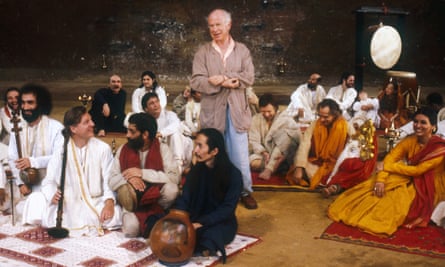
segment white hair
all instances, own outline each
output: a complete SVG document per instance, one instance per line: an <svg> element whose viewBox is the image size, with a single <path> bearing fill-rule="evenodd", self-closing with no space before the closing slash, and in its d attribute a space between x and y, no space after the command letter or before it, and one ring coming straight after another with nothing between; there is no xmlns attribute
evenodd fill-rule
<svg viewBox="0 0 445 267"><path fill-rule="evenodd" d="M222 13L224 17L224 21L225 25L228 25L232 20L231 15L232 14L227 11L223 9L216 9L212 11L206 19L208 22L208 18L210 15L211 14L218 11Z"/></svg>

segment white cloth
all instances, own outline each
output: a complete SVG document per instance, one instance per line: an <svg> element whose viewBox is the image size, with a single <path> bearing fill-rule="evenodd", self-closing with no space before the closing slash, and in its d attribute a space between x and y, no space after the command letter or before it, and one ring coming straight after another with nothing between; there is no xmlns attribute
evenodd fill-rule
<svg viewBox="0 0 445 267"><path fill-rule="evenodd" d="M302 108L304 110L304 114L303 121L312 121L316 119L316 110L318 103L322 101L326 96L325 89L321 85L317 85L316 90L313 91L308 88L307 83L301 85L294 91L290 97L291 101L287 108L286 112L293 117L297 116L298 112L298 109Z"/></svg>
<svg viewBox="0 0 445 267"><path fill-rule="evenodd" d="M113 158L110 146L102 141L93 137L88 142L83 148L77 148L71 138L67 146L67 161L65 179L64 200L62 226L69 229L70 236L90 235L93 236L103 235L103 229L115 229L121 227L122 210L116 203L113 191L109 188L108 183L110 177ZM25 206L23 217L23 223L32 223L38 220L37 218L32 218L32 214L36 215L37 211L41 211L41 218L42 226L47 227L54 227L56 224L58 205L51 202L52 198L60 186L61 173L63 156L63 147L61 145L48 164L47 174L45 178L42 182L41 192L36 192L31 194ZM101 223L100 218L101 213L107 199L114 200L114 217Z"/></svg>
<svg viewBox="0 0 445 267"><path fill-rule="evenodd" d="M20 137L21 149L23 158L29 158L31 167L36 168L44 174L49 161L55 150L63 146L63 138L62 133L63 125L59 122L44 115L42 115L41 119L37 125L31 127L26 123L22 123L22 129L20 132ZM10 136L10 142L8 150L8 154L10 163L9 163L14 176L16 179L16 184L20 186L23 182L19 176L19 171L15 166L14 161L19 158L17 148L15 135L14 134ZM33 186L33 191L38 187Z"/></svg>
<svg viewBox="0 0 445 267"><path fill-rule="evenodd" d="M6 145L9 145L9 140L11 132L13 125L11 121L12 116L12 112L10 108L6 105L0 109L0 113L1 125L0 124L1 139L0 141ZM23 121L23 119L20 112L20 114L18 118L20 119L19 126L20 127Z"/></svg>
<svg viewBox="0 0 445 267"><path fill-rule="evenodd" d="M145 88L146 87L141 87L136 89L135 89L132 95L132 112L144 112L141 101L142 101L143 96L148 92ZM167 96L165 91L164 88L158 85L154 90L156 94L157 94L160 101L160 104L163 109L166 107L167 103Z"/></svg>
<svg viewBox="0 0 445 267"><path fill-rule="evenodd" d="M21 197L20 192L17 186L14 182L10 183L6 176L5 171L6 167L10 169L8 161L8 146L0 142L0 189L3 189L5 193L5 199L4 203L0 205L0 212L4 212L11 213L11 186L12 186L14 202L14 206L20 201ZM0 219L0 226L7 221L1 220ZM10 218L4 217L8 220Z"/></svg>
<svg viewBox="0 0 445 267"><path fill-rule="evenodd" d="M184 125L191 134L200 130L199 118L201 107L201 106L200 102L196 102L193 100L187 102L185 110L185 116Z"/></svg>
<svg viewBox="0 0 445 267"><path fill-rule="evenodd" d="M173 155L168 145L161 143L160 146L160 150L164 171L158 171L151 169L142 169L142 179L147 182L152 183L164 184L162 187L160 192L161 196L158 202L163 208L168 208L175 200L179 192L179 186L181 179L181 172L176 160L174 160ZM127 183L127 182L122 175L120 163L120 156L123 145L117 151L113 163L109 182L109 186L114 192L121 186ZM140 154L141 164L146 164L142 157L142 154Z"/></svg>
<svg viewBox="0 0 445 267"><path fill-rule="evenodd" d="M355 102L352 107L354 114L353 118L362 118L371 119L375 126L376 125L380 125L378 113L379 105L379 100L376 98L367 98L367 99ZM361 106L369 105L372 104L373 108L369 110L366 111L361 109L363 107Z"/></svg>
<svg viewBox="0 0 445 267"><path fill-rule="evenodd" d="M352 104L353 104L357 96L357 91L353 88L348 88L344 91L341 84L338 85L333 87L328 91L326 98L330 98L334 100L339 104L340 108L343 112L343 115L347 121L351 119L348 109L352 108Z"/></svg>
<svg viewBox="0 0 445 267"><path fill-rule="evenodd" d="M157 118L158 130L162 135L162 142L167 143L172 151L175 160L179 161L181 166L187 166L191 162L193 147L193 142L191 138L187 137L182 134L182 129L180 120L174 112L163 109L160 114L159 118Z"/></svg>
<svg viewBox="0 0 445 267"><path fill-rule="evenodd" d="M438 204L435 208L432 214L431 219L436 225L441 226L445 228L445 201L443 201L439 203Z"/></svg>

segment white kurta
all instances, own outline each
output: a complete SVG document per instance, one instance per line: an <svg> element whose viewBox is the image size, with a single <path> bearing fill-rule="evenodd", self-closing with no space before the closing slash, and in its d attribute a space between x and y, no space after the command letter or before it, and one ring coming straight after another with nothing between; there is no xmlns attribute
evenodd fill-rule
<svg viewBox="0 0 445 267"><path fill-rule="evenodd" d="M31 128L26 122L22 122L22 129L20 132L20 137L22 156L30 159L31 167L39 169L44 174L50 159L55 150L63 146L63 138L62 133L63 125L59 122L44 115L43 115L39 123ZM19 158L17 148L15 134L13 133L10 137L10 142L8 150L9 162L11 169L16 180L17 185L23 184L23 182L20 178L19 171L15 166L14 161ZM33 186L33 191L37 189L38 191L38 187Z"/></svg>
<svg viewBox="0 0 445 267"><path fill-rule="evenodd" d="M188 129L191 133L199 131L200 127L199 121L199 117L201 108L201 106L200 102L196 102L193 100L187 102L185 112L185 117L184 124Z"/></svg>
<svg viewBox="0 0 445 267"><path fill-rule="evenodd" d="M304 111L303 121L312 121L316 119L316 110L318 103L322 101L326 97L326 93L324 89L321 85L317 85L316 90L313 91L308 88L307 83L301 85L292 93L291 97L291 101L287 108L287 112L290 116L295 117L298 113L298 111L301 107Z"/></svg>
<svg viewBox="0 0 445 267"><path fill-rule="evenodd" d="M135 89L132 95L132 112L144 112L141 101L143 97L147 92L148 91L144 88L146 87L143 87ZM165 91L163 87L159 86L157 86L154 91L157 94L160 101L161 108L165 108L167 104L167 96Z"/></svg>
<svg viewBox="0 0 445 267"><path fill-rule="evenodd" d="M103 229L115 229L121 227L122 209L115 203L114 209L114 217L100 224L100 215L105 205L106 200L111 199L116 203L115 199L114 194L108 185L113 160L113 156L109 145L96 138L91 138L85 147L77 148L71 138L67 148L68 152L66 169L63 212L62 227L67 228L72 236L88 235L95 236L103 234ZM47 227L54 227L56 224L56 220L58 205L51 202L52 198L60 186L61 173L63 154L63 147L59 147L53 158L49 161L47 175L42 182L42 192L38 192L31 194L29 200L36 199L35 203L29 203L29 208L44 205L42 216L42 226ZM26 223L26 211L23 215Z"/></svg>
<svg viewBox="0 0 445 267"><path fill-rule="evenodd" d="M163 109L162 110L158 119L157 117L158 130L162 135L162 141L167 143L172 151L175 160L177 160L180 164L180 166L184 166L188 165L191 161L193 148L193 142L191 138L187 137L182 134L182 129L180 120L174 112Z"/></svg>
<svg viewBox="0 0 445 267"><path fill-rule="evenodd" d="M326 98L330 98L335 100L339 105L341 110L343 111L343 115L347 120L351 119L351 117L348 112L348 109L352 108L352 106L357 96L357 91L353 88L347 88L347 89L343 91L342 85L340 84L336 86L331 88L327 94Z"/></svg>

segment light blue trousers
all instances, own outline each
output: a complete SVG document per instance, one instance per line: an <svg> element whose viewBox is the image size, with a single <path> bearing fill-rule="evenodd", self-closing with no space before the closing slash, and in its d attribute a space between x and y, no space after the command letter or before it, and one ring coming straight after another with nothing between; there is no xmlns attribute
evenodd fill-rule
<svg viewBox="0 0 445 267"><path fill-rule="evenodd" d="M253 192L252 187L252 183L250 167L249 161L248 146L248 132L237 132L232 122L230 114L229 106L227 106L226 115L226 126L224 134L227 152L232 163L241 171L243 180L243 190L242 195L246 195Z"/></svg>

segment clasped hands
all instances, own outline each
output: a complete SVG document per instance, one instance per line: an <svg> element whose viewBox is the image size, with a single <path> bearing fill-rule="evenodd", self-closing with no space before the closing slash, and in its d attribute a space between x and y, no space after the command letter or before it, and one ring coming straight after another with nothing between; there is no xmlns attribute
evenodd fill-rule
<svg viewBox="0 0 445 267"><path fill-rule="evenodd" d="M240 85L239 79L237 78L229 78L223 75L215 75L208 78L208 82L214 86L220 86L226 88L235 89L239 87Z"/></svg>
<svg viewBox="0 0 445 267"><path fill-rule="evenodd" d="M143 192L145 190L146 186L143 180L142 179L142 171L140 168L132 167L133 168L129 168L122 172L122 175L127 182L131 185L132 185L135 190Z"/></svg>

